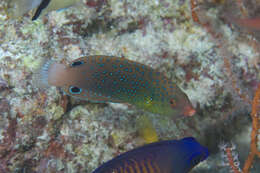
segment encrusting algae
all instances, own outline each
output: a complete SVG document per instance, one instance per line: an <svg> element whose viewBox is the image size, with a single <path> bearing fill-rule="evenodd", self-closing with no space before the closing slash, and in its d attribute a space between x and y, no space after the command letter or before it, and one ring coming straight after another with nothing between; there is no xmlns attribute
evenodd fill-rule
<svg viewBox="0 0 260 173"><path fill-rule="evenodd" d="M129 2L123 1L83 0L84 4L79 8L70 8L63 11L50 13L45 16L50 3L44 8L39 4L27 12L18 16L21 20L17 21L10 17L0 10L0 19L2 23L0 27L0 60L1 71L0 88L1 92L0 105L1 114L0 135L0 145L1 149L0 156L0 171L7 172L86 172L90 173L100 165L118 155L139 146L140 137L149 143L158 139L181 139L188 136L194 136L212 152L210 158L194 168L193 172L218 172L225 173L230 172L230 166L223 166L221 153L216 147L224 138L225 142L233 141L237 148L238 159L243 163L247 156L245 152L249 149L251 124L247 107L236 95L231 84L233 77L238 81L237 86L243 94L247 94L249 102L259 78L259 58L257 48L253 48L249 41L254 39L254 35L248 37L247 32L239 32L223 19L223 1L218 1L217 6L212 5L211 1L192 1L198 4L195 10L190 10L190 1L146 1L146 3L136 0ZM49 62L49 67L60 62L70 62L77 57L96 54L126 56L135 61L142 62L171 76L172 82L184 88L185 92L197 107L198 116L172 122L170 117L152 115L121 104L95 104L68 97L53 87L40 91L34 87L30 77L39 59L46 58L57 62ZM153 121L135 126L136 116L147 115ZM191 12L199 12L198 21L210 21L204 27L193 22ZM230 69L234 76L230 75L226 75L222 57L230 58ZM256 19L257 13L252 12L254 8L250 8L250 15L242 16L237 12L231 13L242 19ZM250 173L259 173L259 167L257 157L249 166ZM0 9L12 9L5 8L9 2L24 3L24 0L1 0ZM220 42L215 41L210 34L211 28L215 28L222 35L214 35ZM99 102L109 102L113 100L102 100L103 92L96 92ZM41 12L36 22L31 21L37 9ZM140 108L154 103L147 98L147 102L140 102ZM223 47L229 50L227 56L223 56ZM131 171L136 167L125 167L124 171ZM148 163L139 161L141 168ZM62 68L67 69L71 67L60 64ZM44 81L38 82L42 88ZM74 86L70 91L78 91ZM81 65L73 67L77 70ZM68 95L76 97L76 93ZM137 121L144 122L141 117ZM97 78L91 78L94 83ZM246 26L239 26L247 30ZM129 101L119 100L124 103ZM69 87L62 85L64 89ZM48 69L46 73L48 79Z"/></svg>

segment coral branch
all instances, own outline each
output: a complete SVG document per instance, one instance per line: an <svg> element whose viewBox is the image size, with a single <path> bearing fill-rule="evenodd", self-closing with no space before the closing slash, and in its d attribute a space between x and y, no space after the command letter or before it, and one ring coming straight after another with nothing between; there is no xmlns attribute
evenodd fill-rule
<svg viewBox="0 0 260 173"><path fill-rule="evenodd" d="M243 168L242 172L239 167L235 161L237 157L233 155L231 147L227 147L227 145L223 145L221 148L224 152L225 157L227 164L231 169L235 173L248 173L253 164L255 156L260 158L260 151L258 151L258 138L260 126L260 113L259 109L260 105L259 101L260 99L260 85L259 83L252 102L247 95L243 94L240 88L237 83L237 79L235 77L232 72L232 66L229 58L233 55L228 51L226 41L219 38L223 38L223 35L215 30L209 23L202 23L198 17L198 15L194 9L196 6L195 0L190 0L191 5L192 15L193 20L201 25L212 37L216 43L219 48L219 53L223 58L225 71L227 76L231 78L231 85L232 87L243 101L252 105L252 113L251 111L252 125L251 137L250 148L250 152L246 161ZM243 16L247 16L247 12L241 0L236 0L237 4ZM260 45L256 42L251 42L254 48ZM198 8L197 11L198 13Z"/></svg>
<svg viewBox="0 0 260 173"><path fill-rule="evenodd" d="M196 0L191 0L190 3L191 8L191 12L192 18L195 23L201 24L201 23L198 16L196 12L197 3Z"/></svg>
<svg viewBox="0 0 260 173"><path fill-rule="evenodd" d="M251 104L251 102L247 97L246 95L242 93L240 89L237 85L237 81L232 73L231 68L231 64L228 58L226 57L223 58L224 62L224 66L226 70L227 75L231 78L231 81L232 87L236 92L241 99L245 102Z"/></svg>
<svg viewBox="0 0 260 173"><path fill-rule="evenodd" d="M212 37L216 44L219 48L219 53L223 58L226 75L231 78L231 85L234 90L241 99L245 102L251 104L250 98L249 100L247 96L248 95L243 94L240 88L237 84L237 80L233 74L231 69L232 69L230 61L230 59L229 59L232 55L227 49L228 46L225 40L221 39L222 38L224 37L221 32L218 32L212 27L210 22L206 20L206 22L201 22L201 21L198 16L200 16L198 14L199 10L197 4L195 0L190 0L192 15L193 21L201 25Z"/></svg>
<svg viewBox="0 0 260 173"><path fill-rule="evenodd" d="M258 142L258 135L259 135L258 131L260 128L259 122L260 120L259 114L260 115L259 111L260 103L259 104L260 96L260 85L259 83L257 90L256 90L254 98L252 104L252 113L251 111L252 125L251 138L250 151L249 155L244 165L243 170L244 173L249 173L249 169L250 169L253 163L255 156L258 156L260 159L260 150L259 152L257 148Z"/></svg>
<svg viewBox="0 0 260 173"><path fill-rule="evenodd" d="M236 148L234 144L231 144L231 146L228 146L228 144L223 144L218 147L223 151L223 153L224 165L230 167L231 171L234 173L242 173L240 167L239 168L240 163L238 159L238 155L235 151Z"/></svg>
<svg viewBox="0 0 260 173"><path fill-rule="evenodd" d="M248 157L244 165L243 169L243 173L249 173L249 171L251 167L253 164L254 159L257 155L260 159L260 150L259 152L257 148L258 144L258 135L259 135L258 131L260 128L260 116L259 118L260 112L260 85L259 83L257 90L256 90L254 98L252 102L252 113L251 111L252 125L251 139L250 148L250 152ZM237 154L234 153L235 146L233 145L230 147L227 146L227 144L224 144L220 146L220 149L223 150L224 156L224 162L228 162L224 164L228 166L229 166L231 170L235 173L241 173L241 169L239 167L239 163Z"/></svg>

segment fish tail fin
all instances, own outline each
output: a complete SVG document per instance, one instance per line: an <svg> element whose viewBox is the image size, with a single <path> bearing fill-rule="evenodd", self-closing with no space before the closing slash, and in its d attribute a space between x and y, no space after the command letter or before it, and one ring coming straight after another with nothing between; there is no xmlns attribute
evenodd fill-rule
<svg viewBox="0 0 260 173"><path fill-rule="evenodd" d="M58 63L52 60L43 60L39 65L34 76L34 83L40 88L45 88L51 86L58 86L60 87L66 85L70 79L69 80L66 67L64 64Z"/></svg>
<svg viewBox="0 0 260 173"><path fill-rule="evenodd" d="M46 88L52 86L63 86L66 84L67 80L66 66L63 64L58 63L52 60L42 60L39 64L39 65L34 75L33 80L34 84L39 88Z"/></svg>
<svg viewBox="0 0 260 173"><path fill-rule="evenodd" d="M49 75L49 71L50 67L54 62L54 61L48 59L44 59L43 61L42 59L38 66L35 73L34 72L33 78L33 82L36 87L41 88L46 88L50 86L48 82Z"/></svg>

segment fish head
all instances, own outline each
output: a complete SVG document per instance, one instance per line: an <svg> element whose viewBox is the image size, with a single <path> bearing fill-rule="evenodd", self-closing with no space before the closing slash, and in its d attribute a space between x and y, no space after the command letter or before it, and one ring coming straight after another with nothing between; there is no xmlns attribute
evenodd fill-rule
<svg viewBox="0 0 260 173"><path fill-rule="evenodd" d="M195 138L191 137L188 137L184 138L180 141L182 146L182 151L184 151L184 163L183 161L185 168L183 169L188 171L186 172L188 172L194 167L201 162L205 160L209 156L209 152L207 148L203 146L199 143L197 142Z"/></svg>
<svg viewBox="0 0 260 173"><path fill-rule="evenodd" d="M167 94L163 93L164 94L158 94L154 97L150 97L143 103L145 103L143 107L149 111L157 114L170 116L171 117L175 119L176 118L180 118L186 116L192 116L194 115L196 111L193 107L186 94L183 92L176 86L171 90Z"/></svg>
<svg viewBox="0 0 260 173"><path fill-rule="evenodd" d="M187 95L179 89L179 91L175 92L167 97L166 101L168 106L171 110L170 112L173 117L177 117L189 116L193 116L196 112L196 111L193 107Z"/></svg>

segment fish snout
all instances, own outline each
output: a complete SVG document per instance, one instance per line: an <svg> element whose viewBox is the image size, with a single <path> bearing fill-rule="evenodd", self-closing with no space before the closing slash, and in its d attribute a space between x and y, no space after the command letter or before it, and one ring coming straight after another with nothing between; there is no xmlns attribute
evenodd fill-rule
<svg viewBox="0 0 260 173"><path fill-rule="evenodd" d="M186 106L184 109L183 115L186 116L193 116L196 112L196 111L193 107L189 105L190 106Z"/></svg>

